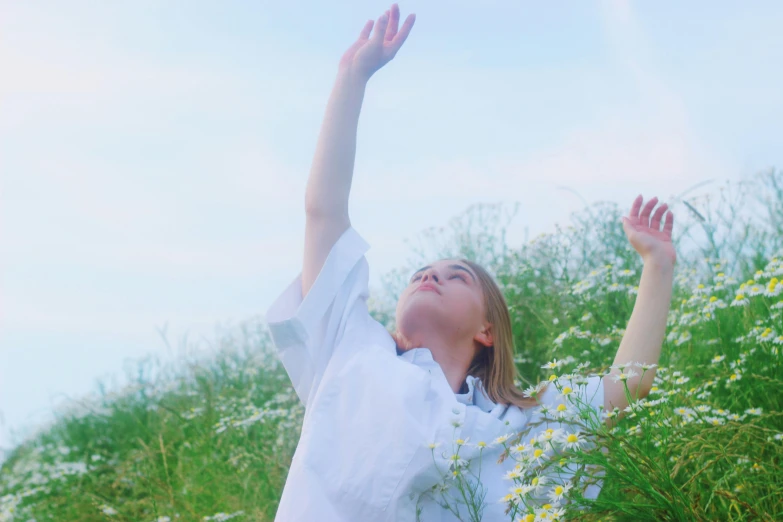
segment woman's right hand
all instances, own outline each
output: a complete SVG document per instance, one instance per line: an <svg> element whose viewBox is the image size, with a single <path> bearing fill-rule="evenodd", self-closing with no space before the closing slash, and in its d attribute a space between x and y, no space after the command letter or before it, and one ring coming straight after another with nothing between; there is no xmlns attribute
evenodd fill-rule
<svg viewBox="0 0 783 522"><path fill-rule="evenodd" d="M399 15L399 8L395 2L389 10L379 17L372 38L370 34L374 23L372 20L368 20L358 38L344 54L340 60L338 68L341 72L346 71L359 75L362 79L367 80L378 70L392 59L405 41L415 21L415 14L410 13L398 33Z"/></svg>

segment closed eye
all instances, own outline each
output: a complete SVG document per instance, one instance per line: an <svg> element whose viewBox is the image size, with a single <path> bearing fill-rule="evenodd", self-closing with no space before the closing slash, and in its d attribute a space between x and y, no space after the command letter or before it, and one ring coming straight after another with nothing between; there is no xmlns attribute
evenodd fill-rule
<svg viewBox="0 0 783 522"><path fill-rule="evenodd" d="M460 274L454 274L448 279L458 278L466 282L466 278ZM416 280L420 279L421 276L415 276L411 281L411 282L415 282Z"/></svg>

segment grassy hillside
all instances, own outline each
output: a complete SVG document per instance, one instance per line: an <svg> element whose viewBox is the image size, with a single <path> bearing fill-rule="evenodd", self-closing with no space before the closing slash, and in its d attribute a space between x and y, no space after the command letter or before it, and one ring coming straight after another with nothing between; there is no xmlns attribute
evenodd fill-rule
<svg viewBox="0 0 783 522"><path fill-rule="evenodd" d="M579 518L585 520L783 520L783 173L772 171L715 190L712 194L675 207L678 260L672 311L654 390L639 408L598 441L611 451L590 457L607 469L599 502ZM142 362L133 386L78 401L52 425L13 451L0 470L0 521L125 521L272 520L298 437L303 411L273 350L264 323L249 319L235 334L218 340L220 351L207 360L183 359L175 365ZM425 230L417 259L384 277L384 290L371 298L372 315L392 329L395 299L412 269L434 258L463 255L489 267L503 287L512 312L522 385L526 386L576 368L605 373L615 354L634 303L641 265L623 233L618 217L628 210L600 202L573 216L573 224L519 245L506 245L501 206L478 205L441 228ZM555 358L566 363L552 370L540 367Z"/></svg>

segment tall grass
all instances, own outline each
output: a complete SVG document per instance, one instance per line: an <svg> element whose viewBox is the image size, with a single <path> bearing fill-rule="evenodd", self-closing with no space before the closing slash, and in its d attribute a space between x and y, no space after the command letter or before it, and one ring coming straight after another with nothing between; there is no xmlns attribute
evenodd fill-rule
<svg viewBox="0 0 783 522"><path fill-rule="evenodd" d="M605 468L601 496L578 515L581 520L773 520L783 519L783 363L783 319L783 173L771 170L686 201L667 199L677 214L675 237L678 253L672 311L653 392L611 431L605 430L595 442L610 451L586 453L582 458ZM61 521L272 520L298 437L303 411L274 352L264 323L252 318L220 341L220 349L208 359L185 358L172 366L148 361L140 364L130 387L87 397L58 413L56 422L15 449L0 469L0 521ZM512 313L521 386L536 384L553 372L540 367L556 357L560 374L579 364L602 374L612 362L634 303L642 263L624 236L618 217L628 210L603 201L572 215L572 224L519 245L507 245L506 229L518 207L508 210L500 205L475 205L443 227L427 228L407 265L384 275L382 291L371 296L372 316L392 330L396 299L411 271L431 259L464 256L487 267L503 288Z"/></svg>

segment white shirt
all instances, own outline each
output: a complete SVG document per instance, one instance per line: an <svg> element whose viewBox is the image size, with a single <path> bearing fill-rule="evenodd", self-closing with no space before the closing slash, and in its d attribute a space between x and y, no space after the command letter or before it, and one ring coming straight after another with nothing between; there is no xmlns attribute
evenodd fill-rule
<svg viewBox="0 0 783 522"><path fill-rule="evenodd" d="M447 467L441 453L451 454L456 438L490 442L502 435L518 433L541 416L536 409L521 409L515 406L496 405L483 394L479 378L467 377L468 393L455 394L427 348L416 348L397 355L395 341L385 327L371 317L367 308L369 267L364 255L370 245L350 226L333 246L311 289L302 300L301 271L265 314L275 347L305 409L300 441L294 455L275 521L382 521L415 520L418 506L421 521L457 521L452 513L442 508L427 491L440 481L444 468L435 465L429 443L439 443L435 458ZM512 457L497 465L502 446L483 450L481 481L487 491L483 520L510 520L504 513L507 504L499 502L513 484L502 476L516 464ZM585 401L598 410L604 403L603 383L598 376L589 378L586 387L576 388ZM551 384L538 400L554 406L560 402L557 389ZM464 445L459 456L468 461L479 455L476 446ZM548 422L531 429L525 441L557 423ZM596 498L601 482L585 491L587 498Z"/></svg>

